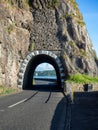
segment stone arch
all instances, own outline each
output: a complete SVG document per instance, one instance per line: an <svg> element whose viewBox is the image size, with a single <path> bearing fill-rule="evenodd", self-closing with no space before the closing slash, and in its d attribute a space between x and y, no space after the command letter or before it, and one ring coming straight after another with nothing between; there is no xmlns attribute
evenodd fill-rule
<svg viewBox="0 0 98 130"><path fill-rule="evenodd" d="M41 50L43 51L37 51L29 52L26 56L21 65L18 77L18 87L22 89L29 89L31 88L31 85L32 77L34 73L36 67L40 64L44 62L50 63L55 69L56 70L57 78L58 86L62 88L64 87L65 75L63 65L60 59L57 55L50 51L45 51ZM28 87L29 85L29 88Z"/></svg>

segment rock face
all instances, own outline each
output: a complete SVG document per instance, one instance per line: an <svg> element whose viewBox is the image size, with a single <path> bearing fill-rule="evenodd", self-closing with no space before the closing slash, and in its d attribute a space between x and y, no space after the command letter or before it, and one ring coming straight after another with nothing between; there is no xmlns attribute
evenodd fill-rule
<svg viewBox="0 0 98 130"><path fill-rule="evenodd" d="M0 3L0 85L9 86L11 86L16 87L17 83L17 76L19 69L21 61L22 61L26 54L28 50L29 46L29 42L30 32L26 29L22 27L23 25L28 26L29 26L30 22L32 23L32 14L28 11L24 10L14 7L8 3Z"/></svg>
<svg viewBox="0 0 98 130"><path fill-rule="evenodd" d="M17 76L19 71L20 65L23 59L28 51L32 51L33 49L38 50L52 50L50 51L58 50L62 50L62 55L64 64L67 70L69 75L77 72L84 73L88 74L92 76L98 75L98 61L90 39L82 16L75 1L76 0L27 0L14 0L16 1L11 0L5 1L1 0L0 5L0 60L0 85L16 87L17 85Z"/></svg>

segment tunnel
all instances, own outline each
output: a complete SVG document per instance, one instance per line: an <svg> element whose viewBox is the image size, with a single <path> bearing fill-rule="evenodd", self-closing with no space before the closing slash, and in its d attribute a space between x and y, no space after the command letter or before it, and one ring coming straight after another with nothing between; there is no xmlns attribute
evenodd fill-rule
<svg viewBox="0 0 98 130"><path fill-rule="evenodd" d="M36 51L32 52L28 54L27 55L23 61L20 68L18 79L18 87L24 89L33 89L32 78L34 74L36 68L39 64L43 63L47 63L51 64L54 68L56 73L57 81L57 87L59 88L63 88L65 75L62 63L60 59L60 57L59 57L53 53L49 51Z"/></svg>

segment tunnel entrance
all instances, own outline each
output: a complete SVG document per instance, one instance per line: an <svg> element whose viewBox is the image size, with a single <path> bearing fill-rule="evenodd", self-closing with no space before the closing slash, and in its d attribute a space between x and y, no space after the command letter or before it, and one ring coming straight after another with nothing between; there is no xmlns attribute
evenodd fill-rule
<svg viewBox="0 0 98 130"><path fill-rule="evenodd" d="M52 85L52 84L56 85L57 83L57 76L55 68L50 64L46 62L39 64L36 68L34 72L32 84L34 85L32 86L37 85Z"/></svg>
<svg viewBox="0 0 98 130"><path fill-rule="evenodd" d="M65 75L62 63L59 57L53 53L49 51L35 51L30 53L29 53L24 60L21 66L19 73L18 83L18 87L24 89L32 89L34 88L34 84L32 80L33 79L32 75L33 76L37 66L41 64L42 63L47 63L53 66L54 69L56 74L56 84L57 88L63 88L65 77Z"/></svg>

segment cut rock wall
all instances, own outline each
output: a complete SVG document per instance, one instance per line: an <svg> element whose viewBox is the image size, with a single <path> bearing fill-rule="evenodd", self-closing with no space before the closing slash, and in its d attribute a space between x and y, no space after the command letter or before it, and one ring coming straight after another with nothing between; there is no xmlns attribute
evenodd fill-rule
<svg viewBox="0 0 98 130"><path fill-rule="evenodd" d="M94 50L93 51L93 46L89 36L82 16L75 1L73 0L57 0L54 2L51 0L28 0L27 4L25 0L14 1L14 3L10 0L6 1L2 0L0 2L0 58L0 85L15 87L17 86L17 82L19 70L21 63L29 51L38 50L52 50L50 51L58 50L62 50L61 53L62 62L65 68L65 74L67 69L68 75L69 75L77 73L85 73L90 75L91 76L98 76L98 60Z"/></svg>

